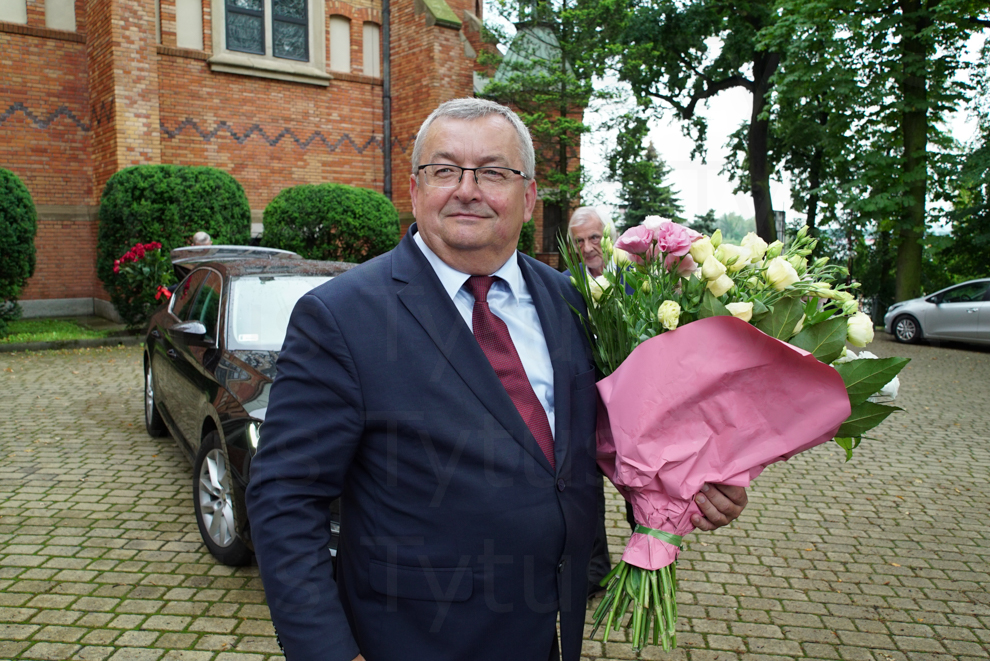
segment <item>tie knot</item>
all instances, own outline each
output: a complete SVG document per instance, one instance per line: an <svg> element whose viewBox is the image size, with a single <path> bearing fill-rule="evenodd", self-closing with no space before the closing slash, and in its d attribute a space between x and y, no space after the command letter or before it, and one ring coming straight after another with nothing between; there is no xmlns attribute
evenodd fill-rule
<svg viewBox="0 0 990 661"><path fill-rule="evenodd" d="M481 276L475 275L468 278L466 286L477 302L487 302L487 295L496 278L492 276Z"/></svg>

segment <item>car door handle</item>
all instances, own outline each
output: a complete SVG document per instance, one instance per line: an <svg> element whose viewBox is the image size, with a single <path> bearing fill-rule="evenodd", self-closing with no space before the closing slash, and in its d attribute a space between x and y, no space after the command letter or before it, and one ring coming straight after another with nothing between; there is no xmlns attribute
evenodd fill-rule
<svg viewBox="0 0 990 661"><path fill-rule="evenodd" d="M167 349L166 353L169 357L173 359L177 359L178 357L178 353L173 349Z"/></svg>
<svg viewBox="0 0 990 661"><path fill-rule="evenodd" d="M970 308L966 310L968 314L969 313L972 313L977 312L978 308L973 307L975 308Z"/></svg>

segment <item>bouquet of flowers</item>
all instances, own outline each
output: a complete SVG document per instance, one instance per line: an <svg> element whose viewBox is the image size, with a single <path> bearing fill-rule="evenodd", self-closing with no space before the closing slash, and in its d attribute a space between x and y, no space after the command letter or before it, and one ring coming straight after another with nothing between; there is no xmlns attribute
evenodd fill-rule
<svg viewBox="0 0 990 661"><path fill-rule="evenodd" d="M161 302L166 302L172 296L168 286L176 281L168 254L159 242L150 242L145 244L137 243L118 259L114 261L113 273L121 278L130 295L123 301L117 301L117 310L130 328L137 328L146 323L148 319Z"/></svg>
<svg viewBox="0 0 990 661"><path fill-rule="evenodd" d="M682 537L693 529L690 516L701 513L692 499L705 482L747 486L767 466L834 438L850 458L864 435L896 409L877 400L897 393L892 381L908 360L851 354L844 345L864 346L873 339L873 321L860 311L851 292L858 284L843 284L848 272L822 258L807 262L815 244L804 227L787 248L779 241L769 245L751 232L738 246L723 241L719 230L709 237L659 217L648 217L643 225L627 230L613 245L607 237L602 243L607 269L596 279L587 274L579 254L567 244L560 249L575 284L587 303L586 328L592 343L595 361L605 378L599 382L598 464L631 505L638 524L617 566L602 582L607 591L594 615L595 630L605 623L605 642L631 609L631 641L637 650L651 641L668 649L676 645L676 561Z"/></svg>

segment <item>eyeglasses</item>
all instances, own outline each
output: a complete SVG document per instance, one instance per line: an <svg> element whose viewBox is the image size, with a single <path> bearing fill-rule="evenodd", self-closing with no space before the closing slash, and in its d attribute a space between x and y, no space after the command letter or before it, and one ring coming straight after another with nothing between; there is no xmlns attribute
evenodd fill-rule
<svg viewBox="0 0 990 661"><path fill-rule="evenodd" d="M477 185L484 189L496 189L515 181L516 174L524 180L532 178L519 170L504 167L490 166L475 168L467 168L449 164L427 164L417 167L418 172L423 172L426 185L438 188L455 188L460 184L465 171L472 171Z"/></svg>

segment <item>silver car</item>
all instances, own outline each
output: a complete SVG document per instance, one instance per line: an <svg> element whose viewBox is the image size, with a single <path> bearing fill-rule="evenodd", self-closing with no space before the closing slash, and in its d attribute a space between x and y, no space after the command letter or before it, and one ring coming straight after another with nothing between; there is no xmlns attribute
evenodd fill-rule
<svg viewBox="0 0 990 661"><path fill-rule="evenodd" d="M970 281L947 288L927 296L896 303L889 308L884 319L885 331L894 335L898 342L911 343L926 339L952 340L990 345L990 278Z"/></svg>

